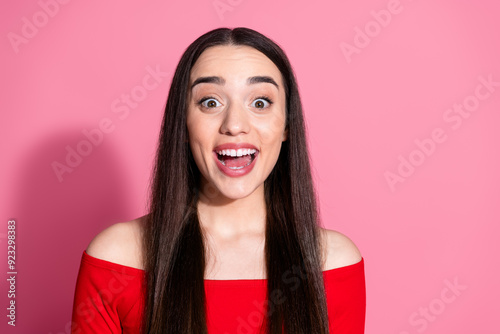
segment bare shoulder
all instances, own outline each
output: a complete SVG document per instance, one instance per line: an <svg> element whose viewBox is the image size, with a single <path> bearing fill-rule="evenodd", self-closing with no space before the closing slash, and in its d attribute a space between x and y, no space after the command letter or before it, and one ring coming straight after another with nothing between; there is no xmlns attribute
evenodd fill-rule
<svg viewBox="0 0 500 334"><path fill-rule="evenodd" d="M136 268L143 269L142 252L142 234L145 215L136 219L126 222L116 223L108 227L95 236L86 249L87 254L96 258L123 265Z"/></svg>
<svg viewBox="0 0 500 334"><path fill-rule="evenodd" d="M352 240L345 235L337 231L323 228L320 228L320 232L322 249L322 263L323 271L351 265L360 262L362 257L359 250Z"/></svg>

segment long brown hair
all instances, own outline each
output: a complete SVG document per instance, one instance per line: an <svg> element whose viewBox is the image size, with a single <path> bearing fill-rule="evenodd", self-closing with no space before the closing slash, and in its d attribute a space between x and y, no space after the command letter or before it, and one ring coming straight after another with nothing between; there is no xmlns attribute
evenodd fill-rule
<svg viewBox="0 0 500 334"><path fill-rule="evenodd" d="M205 261L205 247L203 234L199 222L196 206L200 184L200 175L187 142L188 138L186 122L188 87L191 69L203 51L212 46L225 45L243 45L252 47L266 55L280 70L286 91L286 125L288 132L287 140L283 143L277 163L264 184L266 208L265 251L268 296L265 333L294 333L321 334L328 333L328 320L321 264L319 241L319 222L314 189L312 182L301 103L294 73L287 57L281 48L269 38L251 29L241 28L218 28L202 35L191 44L182 55L172 80L161 128L151 184L150 210L146 222L144 237L144 259L146 276L144 289L145 303L142 328L144 333L207 334L204 281ZM275 300L275 292L279 292L279 299Z"/></svg>

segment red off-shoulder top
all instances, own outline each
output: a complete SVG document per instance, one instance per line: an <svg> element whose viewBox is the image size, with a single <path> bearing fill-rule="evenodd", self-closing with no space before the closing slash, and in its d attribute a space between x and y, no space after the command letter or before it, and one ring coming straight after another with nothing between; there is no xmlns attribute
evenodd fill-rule
<svg viewBox="0 0 500 334"><path fill-rule="evenodd" d="M141 293L141 286L144 279L144 270L125 266L93 257L84 251L82 257L75 290L72 318L72 334L95 333L139 333L144 298ZM264 318L267 290L267 279L210 280L206 278L205 283L208 334L257 334ZM364 263L363 257L357 264L323 271L324 283L327 303L330 333L339 334L364 334L366 302ZM298 284L297 277L292 272L287 278L286 284ZM278 294L271 294L268 301L277 303L283 300Z"/></svg>

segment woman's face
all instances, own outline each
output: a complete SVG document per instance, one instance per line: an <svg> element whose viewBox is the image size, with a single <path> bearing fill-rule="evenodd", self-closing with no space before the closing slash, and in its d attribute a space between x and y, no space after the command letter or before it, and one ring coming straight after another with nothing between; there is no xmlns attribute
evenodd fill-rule
<svg viewBox="0 0 500 334"><path fill-rule="evenodd" d="M206 49L200 56L191 70L188 91L187 126L189 137L189 144L196 163L202 175L202 194L212 198L222 195L230 199L244 198L251 194L263 184L275 165L279 155L282 142L286 140L285 121L286 98L281 73L274 63L258 50L247 46L214 46Z"/></svg>

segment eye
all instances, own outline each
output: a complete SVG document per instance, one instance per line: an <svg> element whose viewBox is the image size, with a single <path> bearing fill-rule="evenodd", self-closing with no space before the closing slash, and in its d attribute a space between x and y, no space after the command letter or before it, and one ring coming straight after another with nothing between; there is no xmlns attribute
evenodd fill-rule
<svg viewBox="0 0 500 334"><path fill-rule="evenodd" d="M271 99L265 96L260 96L262 97L258 97L252 104L255 108L262 109L269 107L273 102Z"/></svg>
<svg viewBox="0 0 500 334"><path fill-rule="evenodd" d="M216 99L212 97L205 97L200 100L197 104L201 105L206 108L210 109L211 108L215 108L221 106L222 104Z"/></svg>

